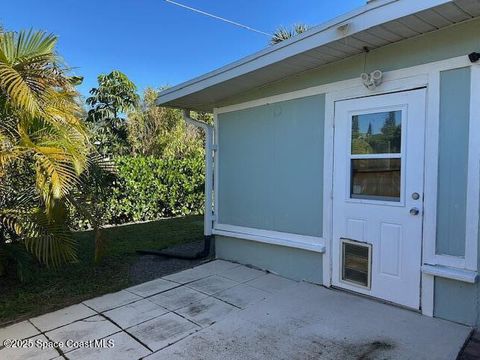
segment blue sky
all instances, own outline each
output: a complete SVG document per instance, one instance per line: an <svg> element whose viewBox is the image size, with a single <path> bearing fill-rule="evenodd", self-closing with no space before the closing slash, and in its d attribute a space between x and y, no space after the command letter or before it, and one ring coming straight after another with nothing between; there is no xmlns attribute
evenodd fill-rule
<svg viewBox="0 0 480 360"><path fill-rule="evenodd" d="M84 83L79 89L85 96L91 87L96 86L96 75L117 69L127 74L141 90L148 86L174 85L224 65L266 47L268 43L268 37L258 34L194 13L159 0L16 0L3 2L0 22L8 30L31 29L45 30L59 36L58 50L68 65L75 68L74 72L85 77ZM289 25L300 22L316 25L364 4L366 0L196 0L176 0L183 3L270 33L281 25Z"/></svg>

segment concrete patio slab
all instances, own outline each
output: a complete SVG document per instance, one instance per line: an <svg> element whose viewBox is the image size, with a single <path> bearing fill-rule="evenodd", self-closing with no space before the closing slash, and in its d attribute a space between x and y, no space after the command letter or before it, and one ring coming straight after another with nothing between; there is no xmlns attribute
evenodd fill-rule
<svg viewBox="0 0 480 360"><path fill-rule="evenodd" d="M244 284L241 284L234 287L230 288L215 295L216 298L243 309L250 305L263 300L269 296L269 293L264 291Z"/></svg>
<svg viewBox="0 0 480 360"><path fill-rule="evenodd" d="M101 339L120 331L122 330L102 316L98 315L83 320L77 321L73 323L56 329L46 333L46 336L51 340L57 342L62 342L67 343L68 339L75 342L81 342ZM66 353L75 349L75 347L66 347L61 350Z"/></svg>
<svg viewBox="0 0 480 360"><path fill-rule="evenodd" d="M215 260L195 267L195 269L207 273L211 275L220 274L235 268L242 266L241 264L233 263L228 261L220 260Z"/></svg>
<svg viewBox="0 0 480 360"><path fill-rule="evenodd" d="M137 338L144 344L148 346L151 350L156 351L176 342L196 331L200 329L200 327L174 313L169 313L136 326L129 329L128 332Z"/></svg>
<svg viewBox="0 0 480 360"><path fill-rule="evenodd" d="M97 313L83 304L77 304L54 312L50 313L34 318L30 319L33 324L42 331L46 331L54 329L61 326L66 325L75 321L87 318L96 315Z"/></svg>
<svg viewBox="0 0 480 360"><path fill-rule="evenodd" d="M247 285L257 288L264 291L272 293L280 291L292 286L294 286L298 283L295 281L271 274L266 275L262 276L253 280L246 282Z"/></svg>
<svg viewBox="0 0 480 360"><path fill-rule="evenodd" d="M180 285L177 283L162 279L157 279L152 281L151 281L125 289L125 290L133 293L137 295L145 298L168 290Z"/></svg>
<svg viewBox="0 0 480 360"><path fill-rule="evenodd" d="M205 294L189 288L185 286L181 286L183 287L176 288L154 296L148 299L156 304L166 308L173 311L184 307L199 301L208 296Z"/></svg>
<svg viewBox="0 0 480 360"><path fill-rule="evenodd" d="M115 309L105 312L104 315L105 316L124 329L125 329L162 315L168 312L168 310L146 299L125 305Z"/></svg>
<svg viewBox="0 0 480 360"><path fill-rule="evenodd" d="M186 270L173 274L163 277L163 279L181 284L186 284L206 277L211 275L211 273L207 271L205 271L201 269L193 268L195 269L190 269Z"/></svg>
<svg viewBox="0 0 480 360"><path fill-rule="evenodd" d="M59 357L59 352L53 348L48 348L42 349L41 347L33 346L24 346L26 347L14 348L6 348L0 349L0 359L11 360L48 360L53 359ZM34 344L38 341L44 344L48 342L48 339L43 335L39 335L30 339Z"/></svg>
<svg viewBox="0 0 480 360"><path fill-rule="evenodd" d="M254 269L244 266L240 266L229 270L219 273L219 275L238 282L241 283L249 281L265 275L266 275L266 272Z"/></svg>
<svg viewBox="0 0 480 360"><path fill-rule="evenodd" d="M176 312L182 316L190 320L203 327L211 325L220 320L224 318L229 314L234 311L239 309L224 302L211 297L207 297L200 301L178 310Z"/></svg>
<svg viewBox="0 0 480 360"><path fill-rule="evenodd" d="M212 275L212 276L202 279L196 281L188 284L187 286L191 288L202 292L211 295L225 290L239 284L238 282L216 275Z"/></svg>
<svg viewBox="0 0 480 360"><path fill-rule="evenodd" d="M68 354L68 360L95 360L99 359L104 360L127 360L138 359L151 354L151 351L149 350L125 332L120 332L108 338L113 340L114 346L110 348L84 348L75 350Z"/></svg>
<svg viewBox="0 0 480 360"><path fill-rule="evenodd" d="M224 261L200 272L204 278L186 285L181 285L144 299L126 290L88 301L98 309L112 308L101 315L95 315L40 334L30 322L26 321L0 330L0 337L17 339L29 336L43 340L61 341L114 340L114 348L61 348L67 359L177 359L222 359L256 359L261 360L286 359L405 360L440 360L455 359L472 329L468 327L438 319L426 317L418 313L362 297L312 284L292 281L272 274L264 275L240 284L221 275L237 269L248 278L252 273L235 264L229 270ZM53 349L41 350L37 348L13 349L0 347L0 359L53 359L60 355ZM69 321L88 312L80 305L64 309L65 321ZM48 318L58 325L61 311L33 319L41 327L48 328ZM195 286L214 295L195 290L190 286ZM219 273L212 275L210 271L218 269ZM219 292L214 292L221 287L229 287Z"/></svg>
<svg viewBox="0 0 480 360"><path fill-rule="evenodd" d="M104 295L103 296L88 300L82 303L98 312L102 312L142 299L143 298L132 293L128 291L123 290L118 292Z"/></svg>
<svg viewBox="0 0 480 360"><path fill-rule="evenodd" d="M16 324L0 329L0 347L4 340L9 339L25 339L41 333L28 321L23 321Z"/></svg>
<svg viewBox="0 0 480 360"><path fill-rule="evenodd" d="M450 360L455 358L470 332L470 328L446 321L426 317L417 313L342 292L304 283L298 283L294 286L290 286L261 302L242 311L235 312L213 325L171 346L156 354L151 355L148 359L193 359L200 354L203 359L342 359L415 359Z"/></svg>

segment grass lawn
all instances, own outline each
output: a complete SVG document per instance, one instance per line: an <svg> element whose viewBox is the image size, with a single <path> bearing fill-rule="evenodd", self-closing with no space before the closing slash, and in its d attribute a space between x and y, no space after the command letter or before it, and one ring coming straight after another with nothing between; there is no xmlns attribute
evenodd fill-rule
<svg viewBox="0 0 480 360"><path fill-rule="evenodd" d="M169 219L146 223L121 226L104 229L108 239L107 252L100 264L94 265L94 241L92 232L83 232L75 234L78 242L78 252L79 262L75 264L69 264L58 269L39 269L32 280L27 283L19 283L14 276L0 278L0 326L13 321L17 321L68 306L99 295L120 290L134 284L129 274L129 269L136 261L141 260L135 250L146 249L160 249L173 245L203 239L203 226L202 217L197 216Z"/></svg>

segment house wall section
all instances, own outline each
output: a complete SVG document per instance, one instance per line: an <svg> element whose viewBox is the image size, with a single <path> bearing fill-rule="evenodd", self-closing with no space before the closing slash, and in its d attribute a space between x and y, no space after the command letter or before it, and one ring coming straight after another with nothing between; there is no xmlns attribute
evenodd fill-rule
<svg viewBox="0 0 480 360"><path fill-rule="evenodd" d="M218 165L218 223L302 235L322 237L323 203L323 151L325 104L325 95L317 95L218 115L219 160Z"/></svg>
<svg viewBox="0 0 480 360"><path fill-rule="evenodd" d="M218 114L219 164L218 174L217 223L322 237L322 201L324 140L323 125L325 121L325 96L323 94ZM436 210L437 214L435 254L459 259L469 253L465 243L468 212L467 181L469 174L469 130L472 120L480 122L480 116L472 117L470 98L480 97L480 93L472 92L472 67L463 66L440 72L439 83L433 91L439 91L438 182ZM351 58L277 82L225 102L225 106L282 94L339 81L357 78L361 72L377 69L389 71L465 55L480 50L480 20L475 20L426 35L372 51L368 54ZM221 236L216 236L217 257L254 265L294 279L322 283L322 254L292 248ZM480 285L439 277L434 277L433 314L438 317L471 325L480 326Z"/></svg>

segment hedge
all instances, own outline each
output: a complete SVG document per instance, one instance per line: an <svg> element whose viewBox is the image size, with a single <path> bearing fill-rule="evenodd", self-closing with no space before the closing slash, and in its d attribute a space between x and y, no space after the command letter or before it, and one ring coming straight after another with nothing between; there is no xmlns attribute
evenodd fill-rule
<svg viewBox="0 0 480 360"><path fill-rule="evenodd" d="M162 159L151 157L139 157L125 156L116 158L117 176L107 202L108 204L105 216L105 223L116 224L141 221L154 220L164 217L179 216L203 213L204 195L204 157L200 153L187 158L177 159Z"/></svg>

